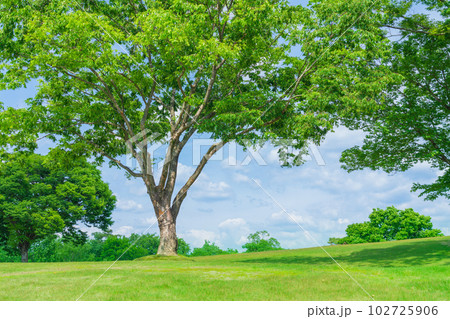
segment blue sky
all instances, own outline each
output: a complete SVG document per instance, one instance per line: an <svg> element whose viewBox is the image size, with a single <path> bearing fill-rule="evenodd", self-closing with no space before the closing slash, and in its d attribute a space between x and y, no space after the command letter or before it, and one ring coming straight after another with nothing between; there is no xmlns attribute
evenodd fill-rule
<svg viewBox="0 0 450 319"><path fill-rule="evenodd" d="M233 156L233 146L211 160L206 167L203 174L190 190L181 210L177 225L178 234L194 246L201 246L205 239L213 241L223 248L240 248L249 233L259 230L268 230L286 248L310 247L316 245L253 180L254 179L321 244L325 244L329 237L344 236L347 224L365 221L373 208L385 208L392 205L398 208L412 208L421 213L431 216L434 225L449 235L450 211L448 203L442 199L427 203L410 191L413 182L432 182L439 172L421 164L404 173L389 174L379 171L365 170L349 174L340 168L339 158L342 150L361 143L364 135L360 132L353 132L341 127L326 138L324 143L313 152L317 156L311 156L303 166L291 168L283 168L279 165L274 148L267 146L259 151L260 156L249 156L238 147L237 156ZM120 172L114 169L103 169L104 177L118 197L118 207L113 217L116 221L113 230L125 234L144 231L154 220L145 188L139 180L126 180ZM184 182L193 171L192 144L181 157L179 179ZM206 144L207 140L197 141ZM151 232L157 230L155 225Z"/></svg>
<svg viewBox="0 0 450 319"><path fill-rule="evenodd" d="M338 128L334 133L330 133L320 147L311 147L313 155L302 166L291 168L280 168L274 147L266 146L253 155L242 151L240 147L228 146L208 163L201 176L192 187L181 209L177 224L178 235L194 247L202 246L204 240L213 241L223 248L241 248L249 234L258 230L266 230L281 242L283 248L298 248L316 246L315 242L305 235L298 225L256 184L255 180L300 224L321 244L326 244L329 237L344 236L348 224L365 221L373 208L385 208L392 205L400 209L412 208L422 214L431 216L435 227L450 235L450 206L446 200L441 199L431 202L419 198L417 193L410 193L413 182L425 183L434 181L439 172L425 164L420 164L406 172L393 174L367 170L349 173L340 168L339 158L342 151L355 145L361 144L364 136L362 132ZM151 225L150 234L158 232L152 207L143 182L138 179L127 180L123 171L105 165L102 169L103 177L118 198L117 208L113 213L113 231L117 234L141 233ZM195 136L195 142L187 145L181 156L178 178L181 185L195 169L195 145L208 144L207 136ZM0 101L10 107L24 107L26 98L31 97L36 90L31 84L28 89L9 91L0 91ZM42 143L42 149L48 148L50 144Z"/></svg>

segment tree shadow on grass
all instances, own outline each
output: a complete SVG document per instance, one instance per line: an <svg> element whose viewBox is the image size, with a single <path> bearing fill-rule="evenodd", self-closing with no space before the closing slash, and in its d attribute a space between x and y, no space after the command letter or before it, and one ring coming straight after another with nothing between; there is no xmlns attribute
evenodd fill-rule
<svg viewBox="0 0 450 319"><path fill-rule="evenodd" d="M444 241L410 243L391 247L381 248L367 248L347 254L343 252L335 250L329 253L340 263L353 264L359 266L399 267L435 265L450 265L450 250L449 241ZM248 259L239 262L252 263L281 264L329 265L333 261L324 253L324 257L302 256L288 256Z"/></svg>

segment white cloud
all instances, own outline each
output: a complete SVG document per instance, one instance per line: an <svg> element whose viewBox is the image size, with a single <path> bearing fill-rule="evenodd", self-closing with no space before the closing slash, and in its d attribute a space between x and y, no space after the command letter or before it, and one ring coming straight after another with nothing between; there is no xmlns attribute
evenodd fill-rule
<svg viewBox="0 0 450 319"><path fill-rule="evenodd" d="M116 205L119 210L129 211L134 210L142 210L143 208L143 206L135 201L130 199L128 200L124 200L118 199Z"/></svg>
<svg viewBox="0 0 450 319"><path fill-rule="evenodd" d="M237 245L241 246L248 242L248 240L247 236L241 236L236 242Z"/></svg>
<svg viewBox="0 0 450 319"><path fill-rule="evenodd" d="M362 143L366 134L362 131L358 130L352 131L344 127L338 127L332 132L328 134L325 140L322 144L321 151L326 151L332 149L339 149L351 147L358 144Z"/></svg>
<svg viewBox="0 0 450 319"><path fill-rule="evenodd" d="M113 233L120 235L127 236L131 235L134 229L134 227L132 226L121 226Z"/></svg>
<svg viewBox="0 0 450 319"><path fill-rule="evenodd" d="M192 193L192 196L194 199L206 201L214 201L227 199L231 197L231 188L226 182L222 181L217 183L215 182L200 180L196 185L196 187Z"/></svg>
<svg viewBox="0 0 450 319"><path fill-rule="evenodd" d="M237 159L236 156L232 155L227 156L229 157L224 158L221 162L221 167L224 168L235 170L243 170L247 169L247 166L246 165L242 165L243 160L241 159Z"/></svg>
<svg viewBox="0 0 450 319"><path fill-rule="evenodd" d="M193 247L199 247L203 246L205 240L216 243L218 246L220 243L220 239L217 233L211 231L200 229L191 229L186 233L182 234L181 237L191 243L192 243Z"/></svg>
<svg viewBox="0 0 450 319"><path fill-rule="evenodd" d="M302 226L308 225L309 226L314 226L315 224L311 216L308 216L304 214L302 215L297 214L288 212L289 213L287 213L283 211L279 211L279 212L274 213L270 216L272 220L286 223L294 224L298 223Z"/></svg>
<svg viewBox="0 0 450 319"><path fill-rule="evenodd" d="M228 219L220 223L219 226L221 228L237 228L246 225L246 221L244 219L240 218L230 218L232 219Z"/></svg>
<svg viewBox="0 0 450 319"><path fill-rule="evenodd" d="M299 237L299 233L298 231L296 232L289 232L281 231L283 232L279 232L277 236L281 238L297 238Z"/></svg>
<svg viewBox="0 0 450 319"><path fill-rule="evenodd" d="M151 217L153 218L147 218L144 220L145 224L152 225L157 225L157 218L155 217Z"/></svg>
<svg viewBox="0 0 450 319"><path fill-rule="evenodd" d="M241 182L247 182L251 181L249 177L245 175L238 173L234 173L233 176L234 181Z"/></svg>
<svg viewBox="0 0 450 319"><path fill-rule="evenodd" d="M271 150L267 156L267 161L272 164L280 164L279 155L278 153L278 149L275 149L275 148Z"/></svg>
<svg viewBox="0 0 450 319"><path fill-rule="evenodd" d="M177 179L184 182L185 181L194 173L195 169L194 167L185 165L181 163L178 164L177 173Z"/></svg>

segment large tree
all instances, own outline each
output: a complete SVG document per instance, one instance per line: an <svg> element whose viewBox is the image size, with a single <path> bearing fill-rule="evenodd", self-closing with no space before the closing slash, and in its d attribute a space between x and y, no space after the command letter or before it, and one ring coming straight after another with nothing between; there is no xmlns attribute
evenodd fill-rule
<svg viewBox="0 0 450 319"><path fill-rule="evenodd" d="M392 80L389 71L379 63L389 51L388 42L379 27L386 14L381 8L385 1L357 0L312 0L308 7L294 6L283 0L114 0L110 1L24 0L0 0L0 61L3 61L0 86L11 89L24 86L30 79L39 79L39 86L26 111L9 109L2 114L5 123L11 123L11 118L21 119L5 129L4 141L24 147L33 144L29 128L37 128L35 133L48 134L63 150L87 153L125 170L129 176L142 179L146 186L158 220L161 238L158 254L173 255L177 250L176 221L183 200L213 154L227 143L234 141L246 147L260 141L267 141L277 144L286 139L293 139L292 149L303 150L307 142L319 143L343 115L350 117L359 112L368 112L377 108L382 98L381 91ZM175 192L179 156L189 141L197 132L217 140L203 155L192 176ZM161 171L155 175L149 145L163 141L166 136L167 150ZM138 161L138 168L128 165L122 156L128 152ZM285 156L295 163L300 163L297 156ZM301 50L296 56L294 49Z"/></svg>
<svg viewBox="0 0 450 319"><path fill-rule="evenodd" d="M356 146L344 152L341 160L345 169L351 171L365 168L382 169L388 172L404 171L421 162L427 163L443 172L433 183L426 185L414 184L413 190L421 190L420 196L424 196L428 200L433 200L441 196L450 199L450 50L450 21L448 17L450 13L450 2L435 0L417 1L428 5L428 14L407 14L411 4L396 9L400 12L386 26L395 37L394 46L395 53L387 62L393 71L401 77L399 82L392 86L386 100L386 106L357 124L356 128L361 128L368 133L362 146ZM434 20L431 15L440 12L441 19Z"/></svg>
<svg viewBox="0 0 450 319"><path fill-rule="evenodd" d="M79 229L79 224L96 227L107 231L112 223L110 216L115 206L115 199L107 184L102 181L100 173L93 165L81 160L72 163L70 168L62 166L49 156L44 156L35 154L17 153L18 154L3 155L0 165L0 230L7 241L8 245L20 250L23 262L28 262L28 251L32 243L42 239L49 235L60 233L64 239L74 242L82 242L87 238L86 233Z"/></svg>

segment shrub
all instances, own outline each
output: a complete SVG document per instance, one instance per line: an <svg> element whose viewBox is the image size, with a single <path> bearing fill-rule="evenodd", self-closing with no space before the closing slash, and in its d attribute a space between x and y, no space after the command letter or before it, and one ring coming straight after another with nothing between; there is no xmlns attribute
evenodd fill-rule
<svg viewBox="0 0 450 319"><path fill-rule="evenodd" d="M216 255L231 254L238 253L237 250L229 249L225 250L227 251L221 249L214 243L209 242L206 239L204 245L200 248L194 248L194 249L190 256L209 256Z"/></svg>
<svg viewBox="0 0 450 319"><path fill-rule="evenodd" d="M266 231L257 231L257 232L248 236L248 242L241 247L247 250L245 252L254 252L274 250L278 250L282 249L280 244L277 239L270 237L270 234Z"/></svg>
<svg viewBox="0 0 450 319"><path fill-rule="evenodd" d="M399 210L394 207L389 207L385 209L373 209L373 211L369 216L370 221L352 224L347 227L346 232L347 236L343 238L330 238L328 243L341 244L350 244L374 242L420 238L443 236L440 230L432 228L431 217L422 215L416 212L412 209Z"/></svg>

